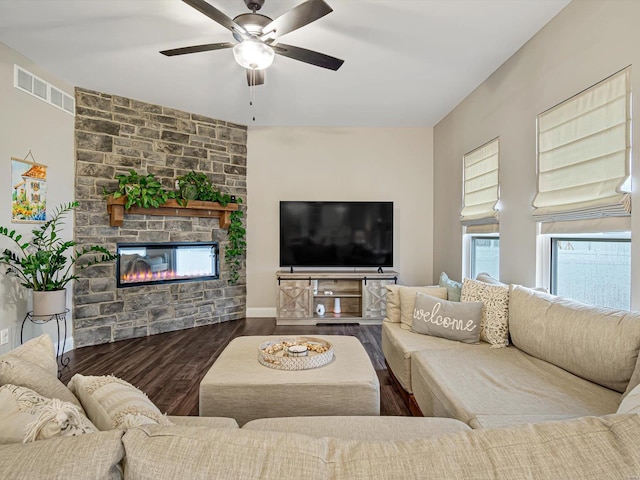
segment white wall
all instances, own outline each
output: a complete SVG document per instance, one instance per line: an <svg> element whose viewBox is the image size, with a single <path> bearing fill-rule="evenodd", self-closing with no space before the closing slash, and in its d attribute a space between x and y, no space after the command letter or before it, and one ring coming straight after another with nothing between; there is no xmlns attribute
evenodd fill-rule
<svg viewBox="0 0 640 480"><path fill-rule="evenodd" d="M394 201L394 269L400 273L400 282L407 284L428 284L433 276L432 263L433 209L432 150L432 128L314 128L248 127L248 193L247 316L275 316L277 286L275 274L279 267L279 200L329 200Z"/></svg>
<svg viewBox="0 0 640 480"><path fill-rule="evenodd" d="M502 281L529 285L540 283L536 278L536 225L531 218L531 203L536 191L536 115L627 66L633 64L634 117L640 116L640 72L635 66L640 64L640 30L636 27L640 14L640 2L623 0L601 1L577 1L572 2L434 128L434 219L437 226L434 238L434 274L445 271L458 280L461 276L462 229L459 220L462 192L462 155L494 137L500 136L501 157L500 161L501 211L500 234L500 277ZM633 158L634 184L633 195L632 236L635 241L640 233L640 158L635 147ZM632 245L632 308L640 309L640 242L634 241ZM640 138L640 123L635 119L633 137Z"/></svg>
<svg viewBox="0 0 640 480"><path fill-rule="evenodd" d="M47 196L48 212L59 203L73 201L74 169L74 117L39 99L13 87L15 63L65 92L73 96L73 88L52 76L15 51L0 43L0 224L29 237L34 224L11 224L11 157L24 158L31 149L37 162L47 165ZM29 307L30 294L14 280L0 274L0 329L10 328L10 343L0 347L0 354L19 345L21 324ZM25 340L47 331L56 342L56 328L55 322L45 325L33 325L29 323L25 327ZM73 236L73 218L69 218L64 229L64 239L71 240ZM0 248L4 249L11 244L4 238L0 238ZM69 314L67 321L68 338L71 339L71 319Z"/></svg>

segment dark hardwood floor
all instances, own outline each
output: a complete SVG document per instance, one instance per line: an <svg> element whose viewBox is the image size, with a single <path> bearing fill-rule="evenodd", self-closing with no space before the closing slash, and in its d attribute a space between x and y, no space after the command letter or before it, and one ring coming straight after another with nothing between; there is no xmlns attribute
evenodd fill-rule
<svg viewBox="0 0 640 480"><path fill-rule="evenodd" d="M385 364L381 348L381 326L342 325L320 326L275 326L275 319L263 319L251 318L156 335L147 337L76 349L67 354L70 359L69 366L62 371L62 381L66 384L74 374L93 375L114 375L127 381L144 391L160 410L171 415L198 415L199 382L229 342L235 337L250 335L353 335L359 339L368 353L380 380L381 415L409 416L410 412L393 384Z"/></svg>

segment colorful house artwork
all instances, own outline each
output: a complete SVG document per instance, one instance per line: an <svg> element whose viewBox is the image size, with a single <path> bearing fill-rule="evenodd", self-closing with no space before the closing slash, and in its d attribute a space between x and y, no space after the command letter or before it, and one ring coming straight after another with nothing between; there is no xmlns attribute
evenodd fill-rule
<svg viewBox="0 0 640 480"><path fill-rule="evenodd" d="M12 222L44 222L46 219L46 179L47 167L44 165L12 157Z"/></svg>

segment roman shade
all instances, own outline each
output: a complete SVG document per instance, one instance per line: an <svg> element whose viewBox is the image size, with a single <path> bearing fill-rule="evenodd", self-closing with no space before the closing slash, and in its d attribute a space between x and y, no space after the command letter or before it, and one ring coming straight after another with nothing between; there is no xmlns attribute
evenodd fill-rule
<svg viewBox="0 0 640 480"><path fill-rule="evenodd" d="M539 189L533 201L535 221L542 222L542 233L615 231L630 230L630 196L629 192L631 143L631 94L630 69L627 68L537 116L538 132L537 184Z"/></svg>
<svg viewBox="0 0 640 480"><path fill-rule="evenodd" d="M498 231L498 214L497 205L499 198L499 137L464 155L464 190L463 207L461 211L461 223L467 227L466 233L489 233Z"/></svg>

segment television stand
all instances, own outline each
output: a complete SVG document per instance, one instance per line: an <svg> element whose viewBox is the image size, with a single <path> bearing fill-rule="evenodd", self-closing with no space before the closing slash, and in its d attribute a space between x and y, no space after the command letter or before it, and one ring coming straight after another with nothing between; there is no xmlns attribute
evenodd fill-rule
<svg viewBox="0 0 640 480"><path fill-rule="evenodd" d="M279 271L276 275L278 283L278 294L276 318L276 325L305 325L346 324L380 324L386 314L386 286L397 284L398 272L390 271L385 273L375 272L347 272L315 271L285 272ZM333 310L339 305L339 313ZM318 314L322 309L324 313Z"/></svg>

